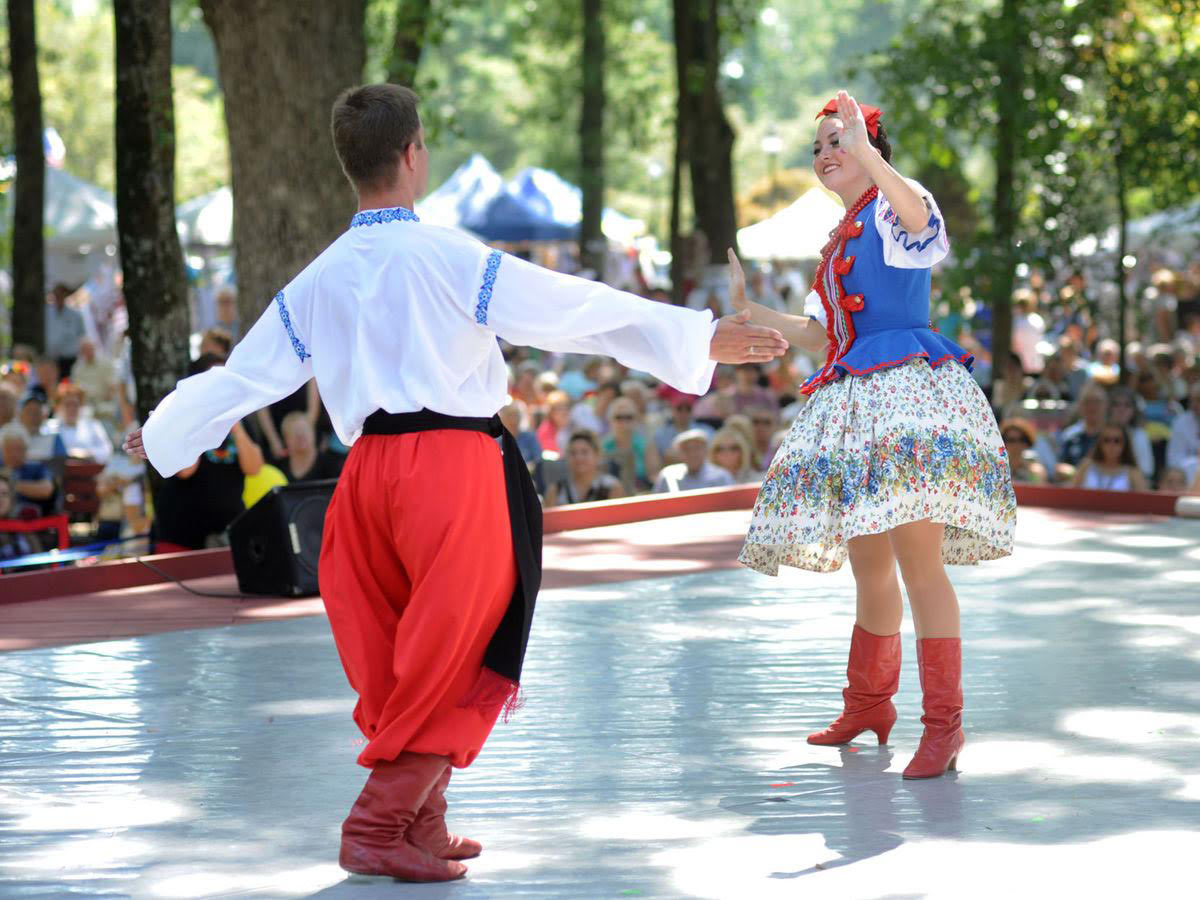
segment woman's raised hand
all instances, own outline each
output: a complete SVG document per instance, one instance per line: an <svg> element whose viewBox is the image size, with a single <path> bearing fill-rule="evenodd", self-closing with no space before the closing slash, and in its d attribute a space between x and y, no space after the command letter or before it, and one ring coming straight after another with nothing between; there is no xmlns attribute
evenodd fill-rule
<svg viewBox="0 0 1200 900"><path fill-rule="evenodd" d="M729 281L730 301L735 312L749 309L749 303L745 289L745 276L737 256L731 247L727 252L730 265Z"/></svg>
<svg viewBox="0 0 1200 900"><path fill-rule="evenodd" d="M868 134L864 115L856 100L845 91L840 89L837 94L837 115L843 125L838 133L839 151L843 153L857 153L869 146Z"/></svg>

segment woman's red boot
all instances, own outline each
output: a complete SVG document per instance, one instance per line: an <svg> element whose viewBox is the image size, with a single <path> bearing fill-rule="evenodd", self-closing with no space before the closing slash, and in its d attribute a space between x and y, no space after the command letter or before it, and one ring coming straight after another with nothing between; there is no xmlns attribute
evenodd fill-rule
<svg viewBox="0 0 1200 900"><path fill-rule="evenodd" d="M899 633L886 636L875 635L856 624L853 633L847 671L848 686L843 690L844 711L827 729L807 736L810 744L835 745L848 743L864 731L875 731L880 744L886 744L897 714L891 699L898 689L901 660L901 642Z"/></svg>
<svg viewBox="0 0 1200 900"><path fill-rule="evenodd" d="M923 694L923 717L924 732L917 752L902 774L905 779L921 779L941 776L947 771L956 769L958 756L966 740L961 727L963 703L961 679L961 638L930 638L917 641L918 664Z"/></svg>

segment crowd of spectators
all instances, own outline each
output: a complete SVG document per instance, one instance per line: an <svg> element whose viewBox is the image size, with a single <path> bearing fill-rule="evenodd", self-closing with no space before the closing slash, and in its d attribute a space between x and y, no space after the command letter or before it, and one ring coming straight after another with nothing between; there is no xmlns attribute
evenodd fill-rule
<svg viewBox="0 0 1200 900"><path fill-rule="evenodd" d="M0 369L0 518L32 518L64 511L64 468L80 461L94 466L96 508L73 517L81 539L109 541L152 533L160 549L218 545L230 521L272 485L337 477L348 452L330 428L314 382L236 425L225 443L161 486L152 505L144 465L120 452L123 436L137 424L119 276L109 293L56 287L47 299L45 348L14 347ZM1186 269L1157 268L1134 290L1129 343L1123 351L1103 324L1112 318L1107 297L1078 272L1056 282L1028 271L1014 297L1013 350L993 386L988 313L965 292L949 305L934 290L935 325L977 355L976 376L991 398L1016 481L1111 490L1200 491L1200 264ZM761 478L804 401L797 388L820 361L794 350L770 365L718 366L711 389L703 396L687 395L607 358L555 354L502 346L510 370L510 401L500 416L515 436L547 506L751 483ZM224 363L239 333L235 293L224 288L210 292L205 313L194 309L193 372ZM798 309L797 278L756 270L749 281L757 298L781 309ZM0 561L44 548L38 534L0 531ZM688 305L720 308L715 294L695 289ZM664 292L645 290L650 299L665 301Z"/></svg>

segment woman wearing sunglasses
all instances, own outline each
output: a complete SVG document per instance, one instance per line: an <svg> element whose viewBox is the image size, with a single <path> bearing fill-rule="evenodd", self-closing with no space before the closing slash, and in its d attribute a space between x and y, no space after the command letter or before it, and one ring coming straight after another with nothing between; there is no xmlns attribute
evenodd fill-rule
<svg viewBox="0 0 1200 900"><path fill-rule="evenodd" d="M1138 466L1132 448L1128 429L1123 425L1111 422L1103 427L1089 455L1076 471L1072 484L1076 487L1113 491L1148 490L1146 480Z"/></svg>

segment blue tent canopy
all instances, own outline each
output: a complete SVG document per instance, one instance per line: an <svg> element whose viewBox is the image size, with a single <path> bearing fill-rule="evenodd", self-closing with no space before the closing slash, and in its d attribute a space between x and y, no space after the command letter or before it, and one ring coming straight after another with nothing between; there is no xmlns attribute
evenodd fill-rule
<svg viewBox="0 0 1200 900"><path fill-rule="evenodd" d="M506 191L497 195L479 212L465 219L461 225L485 240L509 242L572 240L578 237L578 226L559 223L549 216L541 213L520 197Z"/></svg>

